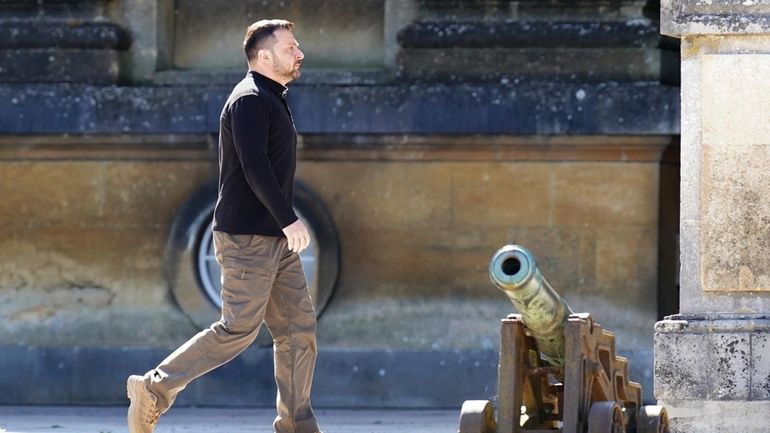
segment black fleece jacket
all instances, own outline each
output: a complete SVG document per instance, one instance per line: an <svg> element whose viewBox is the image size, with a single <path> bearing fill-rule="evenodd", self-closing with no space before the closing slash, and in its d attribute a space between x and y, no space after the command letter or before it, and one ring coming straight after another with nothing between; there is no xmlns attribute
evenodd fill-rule
<svg viewBox="0 0 770 433"><path fill-rule="evenodd" d="M297 138L291 114L285 101L286 87L254 71L249 71L245 78L236 85L225 104L220 117L219 150L219 178L218 197L214 214L214 230L235 234L252 234L270 236L284 236L282 229L298 219L293 209L293 183L296 165L296 152Z"/></svg>

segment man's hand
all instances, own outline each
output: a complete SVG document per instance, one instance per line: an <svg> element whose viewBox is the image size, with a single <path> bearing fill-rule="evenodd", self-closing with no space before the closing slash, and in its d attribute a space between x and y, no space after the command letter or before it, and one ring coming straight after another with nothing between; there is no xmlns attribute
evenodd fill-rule
<svg viewBox="0 0 770 433"><path fill-rule="evenodd" d="M289 250L298 253L304 250L310 244L310 235L306 227L302 221L298 219L297 221L284 228L283 231L287 239Z"/></svg>

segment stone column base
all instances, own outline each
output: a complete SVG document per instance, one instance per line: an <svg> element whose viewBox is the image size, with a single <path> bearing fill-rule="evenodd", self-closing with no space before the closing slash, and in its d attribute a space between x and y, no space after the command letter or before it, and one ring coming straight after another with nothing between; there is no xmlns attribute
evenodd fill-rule
<svg viewBox="0 0 770 433"><path fill-rule="evenodd" d="M655 327L655 395L661 405L665 406L669 412L673 433L714 433L718 432L763 433L770 431L770 316L750 315L707 315L701 316L675 315L657 323Z"/></svg>

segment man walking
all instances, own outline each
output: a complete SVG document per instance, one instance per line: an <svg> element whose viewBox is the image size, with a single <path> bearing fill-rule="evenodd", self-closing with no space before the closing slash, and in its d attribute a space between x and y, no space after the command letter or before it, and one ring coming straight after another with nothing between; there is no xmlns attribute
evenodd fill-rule
<svg viewBox="0 0 770 433"><path fill-rule="evenodd" d="M291 114L285 100L287 83L299 77L303 55L293 34L293 23L283 20L262 20L249 26L244 39L244 49L248 60L249 72L230 94L220 116L219 161L220 168L218 196L214 216L214 242L216 258L222 269L222 318L189 340L144 376L129 376L127 386L129 400L128 421L130 433L152 433L159 417L170 408L179 392L194 379L233 359L253 342L264 320L274 339L275 378L277 385L277 416L274 423L275 433L318 433L319 429L310 402L310 394L316 357L315 316L298 253L307 247L310 239L308 231L293 211L293 184L296 162L296 134Z"/></svg>

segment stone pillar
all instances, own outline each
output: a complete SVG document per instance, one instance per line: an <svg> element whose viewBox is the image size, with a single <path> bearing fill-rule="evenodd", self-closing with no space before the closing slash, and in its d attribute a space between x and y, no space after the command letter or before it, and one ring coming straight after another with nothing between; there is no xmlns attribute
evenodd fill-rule
<svg viewBox="0 0 770 433"><path fill-rule="evenodd" d="M681 236L680 313L655 324L655 395L670 411L673 432L718 432L765 433L770 431L770 0L663 0L661 4L661 33L681 38Z"/></svg>

